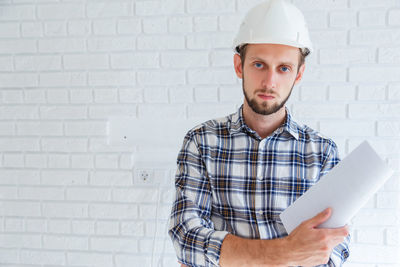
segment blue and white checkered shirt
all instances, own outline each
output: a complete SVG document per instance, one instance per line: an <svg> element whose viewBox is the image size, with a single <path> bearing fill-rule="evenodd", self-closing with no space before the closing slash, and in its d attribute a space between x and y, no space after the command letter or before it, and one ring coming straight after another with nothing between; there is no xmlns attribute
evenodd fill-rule
<svg viewBox="0 0 400 267"><path fill-rule="evenodd" d="M224 238L228 233L245 238L260 239L272 239L288 236L279 217L280 213L305 192L340 161L335 143L307 126L296 124L286 107L286 122L264 139L244 123L242 112L243 104L237 112L222 118L207 121L191 129L186 135L177 159L176 185L176 196L171 213L171 224L169 230L179 261L189 266L219 266L220 250ZM327 266L341 266L349 255L349 236L344 242L335 247Z"/></svg>

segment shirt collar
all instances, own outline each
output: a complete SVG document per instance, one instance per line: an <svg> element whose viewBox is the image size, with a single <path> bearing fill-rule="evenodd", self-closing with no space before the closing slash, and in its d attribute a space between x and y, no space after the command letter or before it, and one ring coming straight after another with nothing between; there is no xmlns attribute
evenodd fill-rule
<svg viewBox="0 0 400 267"><path fill-rule="evenodd" d="M258 134L253 130L244 122L243 113L243 104L242 104L236 113L232 114L230 129L231 134L232 133L242 132L246 132L259 138L260 138ZM299 137L299 127L298 125L293 119L288 108L286 107L285 106L286 114L286 119L284 123L274 131L271 135L277 134L281 134L282 132L286 132L293 136L297 141Z"/></svg>

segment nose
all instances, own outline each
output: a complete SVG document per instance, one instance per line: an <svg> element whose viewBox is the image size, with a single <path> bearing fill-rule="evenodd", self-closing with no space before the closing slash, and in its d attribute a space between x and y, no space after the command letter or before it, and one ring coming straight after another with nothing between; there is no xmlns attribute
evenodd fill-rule
<svg viewBox="0 0 400 267"><path fill-rule="evenodd" d="M262 86L268 90L275 89L276 87L276 83L277 73L271 70L268 70L262 82L263 82Z"/></svg>

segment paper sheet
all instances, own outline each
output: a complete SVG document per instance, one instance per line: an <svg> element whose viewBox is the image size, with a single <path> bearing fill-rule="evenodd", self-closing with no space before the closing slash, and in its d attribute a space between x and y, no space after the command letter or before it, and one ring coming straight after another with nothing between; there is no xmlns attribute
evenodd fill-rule
<svg viewBox="0 0 400 267"><path fill-rule="evenodd" d="M286 230L290 234L300 223L313 217L328 207L332 207L332 215L328 220L319 226L319 228L334 228L341 227L349 223L351 219L366 203L378 190L393 173L376 153L366 140L341 161L317 183L313 186L293 203L286 210L279 215Z"/></svg>

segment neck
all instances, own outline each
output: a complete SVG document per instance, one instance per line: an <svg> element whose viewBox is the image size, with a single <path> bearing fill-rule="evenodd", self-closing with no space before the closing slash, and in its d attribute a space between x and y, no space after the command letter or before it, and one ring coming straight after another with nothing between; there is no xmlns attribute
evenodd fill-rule
<svg viewBox="0 0 400 267"><path fill-rule="evenodd" d="M268 115L262 115L254 112L247 103L247 101L244 101L243 110L243 117L244 121L252 130L256 131L259 136L263 139L268 136L278 128L285 122L286 114L285 106L284 106L276 112L272 114Z"/></svg>

